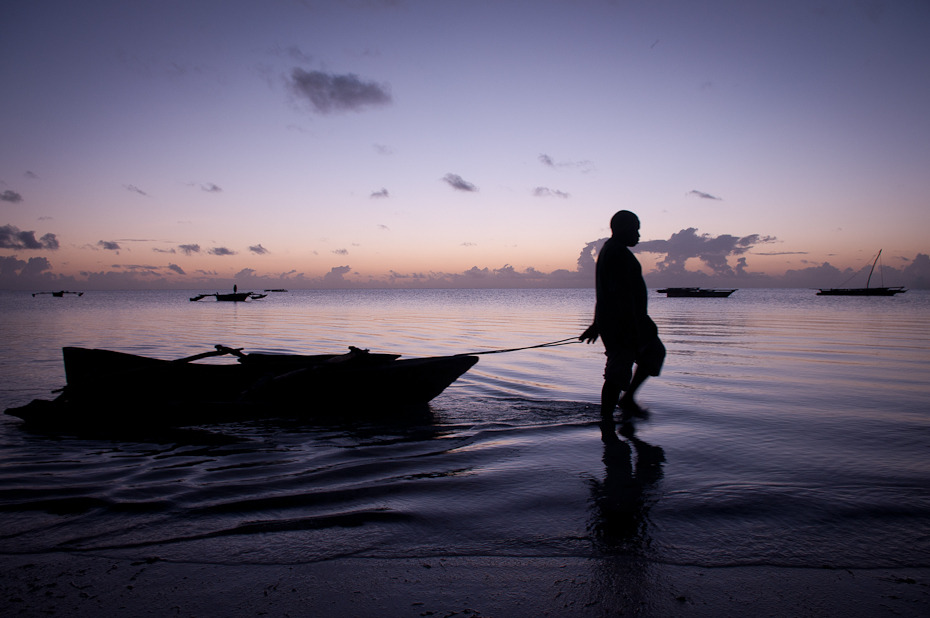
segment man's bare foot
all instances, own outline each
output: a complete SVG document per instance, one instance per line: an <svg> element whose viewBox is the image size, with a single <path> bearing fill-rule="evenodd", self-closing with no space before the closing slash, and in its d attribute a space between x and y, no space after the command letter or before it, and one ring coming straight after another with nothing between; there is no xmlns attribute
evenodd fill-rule
<svg viewBox="0 0 930 618"><path fill-rule="evenodd" d="M633 417L643 419L648 418L648 410L640 407L632 397L622 397L619 401L618 405L622 413L622 418L631 418Z"/></svg>

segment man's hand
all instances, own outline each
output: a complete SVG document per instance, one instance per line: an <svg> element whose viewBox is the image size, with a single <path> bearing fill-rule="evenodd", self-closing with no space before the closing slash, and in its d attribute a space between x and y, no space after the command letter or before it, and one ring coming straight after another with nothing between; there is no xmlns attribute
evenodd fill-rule
<svg viewBox="0 0 930 618"><path fill-rule="evenodd" d="M584 341L589 344L594 343L597 339L599 335L598 330L595 324L591 324L579 337L579 341Z"/></svg>

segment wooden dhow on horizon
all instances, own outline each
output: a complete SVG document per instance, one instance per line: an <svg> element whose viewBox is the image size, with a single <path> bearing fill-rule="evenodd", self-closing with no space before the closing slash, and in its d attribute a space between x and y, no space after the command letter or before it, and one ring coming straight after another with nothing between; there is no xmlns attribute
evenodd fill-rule
<svg viewBox="0 0 930 618"><path fill-rule="evenodd" d="M870 287L870 283L872 275L881 255L882 250L880 249L873 262L868 276L866 288L820 288L816 295L821 296L892 296L908 291L902 286L886 287L882 286L878 287Z"/></svg>

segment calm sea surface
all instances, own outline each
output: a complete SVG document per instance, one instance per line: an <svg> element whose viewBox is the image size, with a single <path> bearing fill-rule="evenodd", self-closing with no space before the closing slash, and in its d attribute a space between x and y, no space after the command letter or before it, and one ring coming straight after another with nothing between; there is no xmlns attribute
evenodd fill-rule
<svg viewBox="0 0 930 618"><path fill-rule="evenodd" d="M825 298L809 290L745 290L727 299L669 299L653 292L649 304L669 353L663 375L646 383L639 398L652 414L629 436L599 426L597 405L603 361L601 343L483 355L480 363L433 402L431 418L403 422L353 421L324 426L266 421L201 427L189 433L150 437L58 436L25 432L14 417L0 417L0 556L58 551L219 564L297 564L337 557L518 556L626 557L640 562L711 566L757 565L857 567L930 566L930 292L913 290L894 298ZM350 345L412 357L523 347L575 336L588 324L594 307L592 290L294 291L247 303L188 302L192 292L89 292L78 299L0 291L0 404L4 408L47 397L64 383L60 347L87 345L172 359L204 351L219 343L254 351L318 353L343 351ZM378 392L370 393L372 410L378 408Z"/></svg>

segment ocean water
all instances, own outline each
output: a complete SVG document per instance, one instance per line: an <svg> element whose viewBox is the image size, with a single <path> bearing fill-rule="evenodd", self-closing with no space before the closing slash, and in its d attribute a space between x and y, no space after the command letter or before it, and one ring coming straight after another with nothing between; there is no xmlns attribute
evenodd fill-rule
<svg viewBox="0 0 930 618"><path fill-rule="evenodd" d="M608 567L622 557L647 578L649 564L861 568L930 567L930 292L913 290L894 298L825 298L809 290L743 290L726 299L670 299L652 292L649 306L669 353L662 376L647 381L639 397L651 416L623 433L598 423L603 347L583 344L482 355L479 363L433 402L427 418L349 418L324 425L279 421L227 423L153 436L54 435L27 431L11 416L0 417L0 556L57 552L213 564L301 564L340 557L535 556L587 557ZM577 336L591 320L593 290L294 291L247 303L188 302L192 292L89 292L80 298L0 292L0 406L20 406L64 384L60 347L68 345L106 348L166 358L196 354L220 343L253 351L316 353L343 351L350 345L412 357L518 348ZM378 393L371 392L371 411L378 412Z"/></svg>

